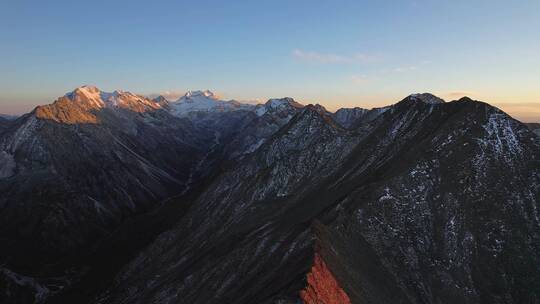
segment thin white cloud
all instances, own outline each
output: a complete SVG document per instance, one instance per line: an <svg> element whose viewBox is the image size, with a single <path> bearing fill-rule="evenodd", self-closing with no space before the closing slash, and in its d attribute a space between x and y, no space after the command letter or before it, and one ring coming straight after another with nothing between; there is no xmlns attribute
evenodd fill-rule
<svg viewBox="0 0 540 304"><path fill-rule="evenodd" d="M324 53L295 49L292 53L295 58L302 61L314 63L327 64L363 64L372 62L378 60L378 56L374 55L361 53L357 53L353 55L344 55L329 53Z"/></svg>

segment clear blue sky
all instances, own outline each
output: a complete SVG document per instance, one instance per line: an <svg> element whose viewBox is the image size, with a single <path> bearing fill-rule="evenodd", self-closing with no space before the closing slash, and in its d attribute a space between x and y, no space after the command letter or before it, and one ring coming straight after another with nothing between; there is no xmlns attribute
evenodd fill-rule
<svg viewBox="0 0 540 304"><path fill-rule="evenodd" d="M540 120L540 0L508 1L413 1L171 1L46 1L2 0L0 4L0 112L18 112L30 110L35 104L48 103L79 85L92 84L104 90L122 89L144 94L170 92L170 97L189 89L211 89L226 98L248 99L290 96L305 103L318 102L332 109L343 106L374 106L392 103L413 92L432 92L450 100L465 95L496 104L525 120ZM511 106L520 107L520 114Z"/></svg>

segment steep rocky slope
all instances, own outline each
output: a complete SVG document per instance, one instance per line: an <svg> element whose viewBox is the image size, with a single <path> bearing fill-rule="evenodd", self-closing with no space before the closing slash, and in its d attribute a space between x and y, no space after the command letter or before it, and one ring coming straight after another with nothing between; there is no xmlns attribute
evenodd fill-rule
<svg viewBox="0 0 540 304"><path fill-rule="evenodd" d="M0 262L5 266L0 276L11 294L21 293L28 298L44 298L70 283L83 273L106 238L127 220L157 208L163 199L194 191L205 178L219 171L221 162L242 155L252 146L259 145L289 119L292 115L287 107L262 115L254 114L254 106L249 106L250 111L239 109L232 111L202 111L189 109L182 115L172 110L169 102L161 97L153 100L127 92L117 91L108 94L94 87L83 86L61 97L52 104L38 107L30 113L13 122L1 121L0 154L0 189L5 194L0 199L2 226L0 241L5 249L0 256ZM29 285L22 282L34 282Z"/></svg>
<svg viewBox="0 0 540 304"><path fill-rule="evenodd" d="M525 126L489 105L467 99L445 103L426 95L409 97L353 130L344 129L318 107L308 106L254 153L216 178L196 200L173 228L162 234L117 274L113 286L96 298L97 303L295 303L302 298L313 302L330 301L309 274L323 265L336 280L332 288L343 291L351 303L534 303L538 301L540 225L538 218L539 174L539 147L535 137Z"/></svg>
<svg viewBox="0 0 540 304"><path fill-rule="evenodd" d="M122 276L127 280L120 280L118 290L123 290L125 286L133 286L130 294L111 292L112 298L134 303L141 302L179 301L179 297L186 301L195 303L200 302L212 303L217 301L262 302L278 288L288 289L290 281L275 279L275 273L280 273L284 276L299 276L298 266L304 271L308 269L312 242L310 235L301 229L288 230L285 226L281 227L272 220L282 221L286 218L277 216L289 206L276 201L301 190L301 185L323 178L340 160L340 156L329 153L336 145L352 148L352 138L337 125L328 123L329 117L322 116L316 107L309 106L296 116L268 142L262 145L257 152L232 170L225 173L207 188L177 225L175 234L164 233L147 252L140 254L128 272ZM261 284L253 284L264 272L261 278L267 285L265 293L259 295ZM289 258L283 258L292 245L302 249ZM222 286L228 282L221 280L231 275L231 286ZM183 278L178 277L178 273L183 273L182 277L191 277L190 282L182 282ZM264 238L267 229L280 229ZM145 279L159 274L159 278L150 282ZM236 288L243 285L243 293L239 295ZM166 239L174 246L159 244ZM197 286L202 283L199 288L208 288L204 294ZM238 248L238 242L247 242ZM193 244L193 246L183 246L179 244ZM215 276L222 279L209 280ZM141 289L143 285L148 294ZM114 300L108 298L105 303ZM296 287L301 288L301 282Z"/></svg>
<svg viewBox="0 0 540 304"><path fill-rule="evenodd" d="M159 105L145 98L125 92L104 93L93 87L82 87L58 99L54 104L39 107L13 122L0 139L0 204L3 227L0 233L2 251L0 263L10 265L12 271L38 275L57 274L57 269L64 269L79 258L96 241L109 233L125 219L135 214L149 210L163 199L183 191L195 163L208 148L209 134L197 131L189 121L179 119L160 109Z"/></svg>
<svg viewBox="0 0 540 304"><path fill-rule="evenodd" d="M540 123L526 123L526 124L529 128L530 129L536 134L540 136Z"/></svg>
<svg viewBox="0 0 540 304"><path fill-rule="evenodd" d="M537 303L540 299L540 226L538 210L540 191L540 142L534 133L496 108L467 98L447 103L431 94L414 94L391 106L372 110L346 109L331 114L319 105L302 106L289 98L273 99L262 105L242 107L216 98L211 92L191 92L174 103L161 98L152 100L125 92L106 93L85 87L84 92L74 92L18 120L0 138L2 145L0 188L9 189L0 215L11 231L1 236L4 243L16 249L3 254L4 266L0 270L0 288L7 291L0 298L15 302L80 303L451 303ZM76 251L88 247L84 259L70 260L77 272L67 273L65 265L38 269L38 274L20 266L31 259L51 261L63 257L66 244ZM59 247L45 259L43 254L46 240ZM21 235L44 242L27 248ZM29 248L33 249L32 255L15 256ZM51 276L50 268L63 270L58 276ZM101 235L86 239L90 230ZM85 244L74 242L81 236L85 237ZM30 188L40 191L27 197ZM67 227L77 227L66 235ZM110 200L102 199L120 192Z"/></svg>
<svg viewBox="0 0 540 304"><path fill-rule="evenodd" d="M0 118L0 133L1 133L6 129L8 128L10 121L8 119L1 117Z"/></svg>
<svg viewBox="0 0 540 304"><path fill-rule="evenodd" d="M333 119L342 126L346 128L350 128L354 126L365 114L367 114L368 110L357 107L355 108L342 108L336 111L333 116Z"/></svg>
<svg viewBox="0 0 540 304"><path fill-rule="evenodd" d="M325 191L342 193L336 211L337 219L327 226L330 244L337 251L327 251L328 264L357 265L358 269L365 269L376 262L382 265L388 274L390 286L403 292L404 300L413 303L534 303L538 301L539 225L538 217L539 175L539 147L531 133L522 125L498 110L485 104L463 99L457 102L405 111L402 117L415 117L414 121L422 121L423 128L413 128L401 119L389 126L387 135L395 134L395 140L404 142L403 149L388 150L379 144L356 151L349 167L360 168L361 174L356 170L351 170ZM380 279L349 267L338 266L337 275L350 285L346 290L354 302L367 301L392 303L395 299L383 300L384 292L374 294ZM390 161L369 167L365 165L373 153L383 148ZM406 102L398 106L415 109Z"/></svg>

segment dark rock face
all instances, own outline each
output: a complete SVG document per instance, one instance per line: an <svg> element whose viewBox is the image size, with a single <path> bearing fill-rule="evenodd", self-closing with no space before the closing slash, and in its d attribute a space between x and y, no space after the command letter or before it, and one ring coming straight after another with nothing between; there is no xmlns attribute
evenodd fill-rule
<svg viewBox="0 0 540 304"><path fill-rule="evenodd" d="M499 111L484 104L470 101L459 101L435 107L429 116L423 116L431 110L408 110L400 114L422 122L423 128L415 128L399 123L390 128L399 140L419 143L399 150L394 159L372 173L363 187L351 188L340 204L345 210L331 226L332 238L344 244L367 244L396 281L392 284L404 291L407 300L413 303L453 303L457 302L478 303L533 303L538 301L538 240L539 236L537 211L539 190L538 160L539 150L530 133L520 124ZM345 268L342 275L355 282L358 302L367 291L357 287L370 285L370 278L363 278ZM357 255L362 248L345 246L351 263L362 261ZM368 155L369 150L358 155Z"/></svg>
<svg viewBox="0 0 540 304"><path fill-rule="evenodd" d="M392 106L374 110L343 110L340 113L330 114L322 106L300 106L288 99L271 100L267 104L233 111L200 111L171 116L163 99L156 108L134 107L145 111L120 111L107 108L91 113L99 123L53 124L30 116L20 121L19 136L1 136L3 147L16 145L17 149L3 148L0 185L13 193L6 197L8 202L14 198L35 209L37 198L23 196L31 192L21 186L31 179L42 189L43 212L62 210L63 217L54 219L77 219L64 227L97 223L86 218L106 219L99 229L112 231L106 226L108 217L100 216L79 197L89 195L110 210L123 210L127 200L148 213L134 216L132 212L119 213L130 219L121 224L111 219L116 231L99 237L87 260L80 261L79 268L89 269L67 278L71 283L61 292L50 292L56 283L33 278L10 259L0 274L0 286L10 291L9 302L18 299L24 304L40 297L49 303L536 303L540 301L540 143L527 127L492 106L465 98L447 103L430 94L415 94ZM67 235L60 238L52 228L42 239L82 247ZM122 186L128 196L114 201L97 200L96 192L105 196ZM20 218L13 226L29 229L29 224L13 211L11 215L2 209L2 219ZM102 181L106 174L107 186L96 182L86 193L87 179ZM70 159L67 148L88 160ZM156 205L157 198L183 194ZM83 180L71 172L87 172ZM97 157L106 170L90 161ZM124 178L111 178L113 171Z"/></svg>
<svg viewBox="0 0 540 304"><path fill-rule="evenodd" d="M0 130L1 130L7 127L8 123L9 123L9 120L5 118L0 116Z"/></svg>
<svg viewBox="0 0 540 304"><path fill-rule="evenodd" d="M526 124L532 132L533 131L536 135L540 136L540 123L526 123Z"/></svg>
<svg viewBox="0 0 540 304"><path fill-rule="evenodd" d="M182 191L194 162L205 150L204 144L195 145L205 137L198 138L192 134L175 134L175 131L189 130L184 122L171 121L168 125L160 125L166 118L158 117L164 113L149 113L141 117L119 117L107 110L94 114L102 120L100 124L94 123L70 125L38 118L34 112L18 122L18 126L5 134L0 142L2 167L0 175L0 191L5 194L0 199L2 210L0 216L3 224L2 239L7 248L16 248L23 244L36 263L50 262L49 257L54 260L63 257L62 253L77 249L88 241L111 229L127 216L149 209L153 203ZM13 259L21 256L15 251Z"/></svg>
<svg viewBox="0 0 540 304"><path fill-rule="evenodd" d="M334 120L342 126L346 128L350 128L357 124L359 121L369 110L357 107L355 108L342 108L335 112L333 116Z"/></svg>
<svg viewBox="0 0 540 304"><path fill-rule="evenodd" d="M321 255L352 303L453 303L460 301L471 303L517 303L537 301L538 263L538 166L539 148L526 128L496 109L482 103L465 100L444 104L419 102L413 98L407 98L357 130L348 131L330 123L320 112L307 108L239 166L218 177L201 195L192 208L174 228L165 233L127 265L98 303L115 303L180 302L187 299L190 303L245 303L297 301L314 258L314 247L321 247Z"/></svg>
<svg viewBox="0 0 540 304"><path fill-rule="evenodd" d="M15 118L7 118L7 115L6 117L0 116L0 134L1 134L6 130L13 124L13 120L15 120Z"/></svg>

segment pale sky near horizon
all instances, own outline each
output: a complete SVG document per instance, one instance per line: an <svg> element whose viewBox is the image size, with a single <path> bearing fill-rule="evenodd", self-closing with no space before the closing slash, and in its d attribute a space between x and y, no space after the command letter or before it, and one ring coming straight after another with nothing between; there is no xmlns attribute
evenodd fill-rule
<svg viewBox="0 0 540 304"><path fill-rule="evenodd" d="M522 121L540 121L540 4L539 0L507 1L460 0L452 1L329 1L285 0L263 1L135 1L1 0L0 5L0 113L20 113L30 111L35 105L47 103L81 85L92 84L106 91L125 90L145 95L169 93L172 98L190 89L209 89L228 99L264 101L272 97L290 96L303 103L319 103L332 110L342 107L358 106L367 108L395 103L411 93L430 92L447 100L456 99L464 95L496 105Z"/></svg>

